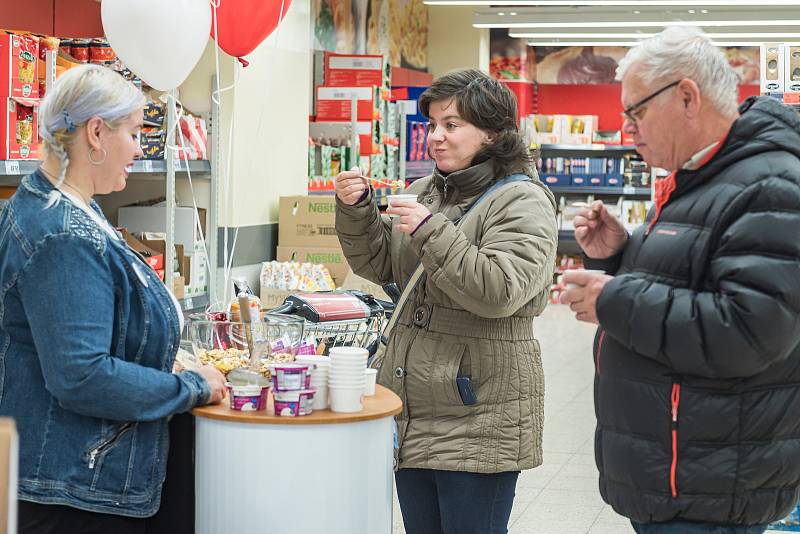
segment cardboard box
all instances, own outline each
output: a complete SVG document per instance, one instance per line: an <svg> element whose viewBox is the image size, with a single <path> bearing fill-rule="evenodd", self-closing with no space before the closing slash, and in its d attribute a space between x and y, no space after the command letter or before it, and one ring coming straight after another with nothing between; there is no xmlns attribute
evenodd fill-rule
<svg viewBox="0 0 800 534"><path fill-rule="evenodd" d="M136 238L125 228L120 228L119 230L126 242L130 247L133 250L141 255L147 264L157 272L161 271L163 274L164 264L164 259L163 252L161 253L149 247Z"/></svg>
<svg viewBox="0 0 800 534"><path fill-rule="evenodd" d="M0 97L39 98L38 64L39 42L35 37L24 35L7 34L3 32L0 36Z"/></svg>
<svg viewBox="0 0 800 534"><path fill-rule="evenodd" d="M261 308L265 310L271 310L281 305L289 295L293 293L293 291L268 288L262 287L260 291Z"/></svg>
<svg viewBox="0 0 800 534"><path fill-rule="evenodd" d="M336 283L337 287L341 286L347 275L351 272L341 247L310 247L288 246L279 246L277 249L277 261L295 261L301 263L321 264L327 268Z"/></svg>
<svg viewBox="0 0 800 534"><path fill-rule="evenodd" d="M17 97L11 98L0 98L0 159L11 160L34 160L39 158L38 139L38 115L39 101L35 99L29 99Z"/></svg>
<svg viewBox="0 0 800 534"><path fill-rule="evenodd" d="M326 53L324 59L324 81L327 86L349 87L358 86L383 86L383 55L361 55Z"/></svg>
<svg viewBox="0 0 800 534"><path fill-rule="evenodd" d="M10 418L0 418L0 533L16 534L17 481L18 473L18 452L19 448L18 437L14 420Z"/></svg>
<svg viewBox="0 0 800 534"><path fill-rule="evenodd" d="M182 270L184 266L184 246L180 244L174 244L175 252L175 265L173 265L173 272L177 272L182 276L187 276L187 273ZM144 245L162 255L162 258L166 257L166 242L163 240L150 240L146 239L141 241ZM163 258L162 260L162 266L159 268L167 270L163 265Z"/></svg>
<svg viewBox="0 0 800 534"><path fill-rule="evenodd" d="M335 196L301 196L281 197L279 203L279 246L320 247L338 247L339 243L335 228Z"/></svg>
<svg viewBox="0 0 800 534"><path fill-rule="evenodd" d="M365 292L371 294L376 298L381 300L390 301L390 299L383 290L381 286L363 278L350 271L347 275L341 287L343 289L353 289Z"/></svg>
<svg viewBox="0 0 800 534"><path fill-rule="evenodd" d="M175 273L173 277L173 284L171 288L172 292L176 299L181 299L185 298L185 281L184 277L176 273Z"/></svg>
<svg viewBox="0 0 800 534"><path fill-rule="evenodd" d="M118 208L118 225L126 227L130 231L135 233L142 232L166 232L166 206L162 204L153 206L127 206ZM194 218L194 209L190 207L175 207L175 226L174 239L175 243L183 245L186 251L192 251L201 238L196 226ZM206 210L198 207L198 214L205 236L206 228L205 220Z"/></svg>
<svg viewBox="0 0 800 534"><path fill-rule="evenodd" d="M354 96L357 100L357 121L369 121L380 118L379 112L376 108L375 91L374 87L335 87L321 86L317 88L316 117L317 121L349 121L351 117L351 101Z"/></svg>
<svg viewBox="0 0 800 534"><path fill-rule="evenodd" d="M185 297L192 297L204 294L208 292L208 272L206 258L203 249L203 242L198 242L193 249L189 263L189 275L185 289Z"/></svg>

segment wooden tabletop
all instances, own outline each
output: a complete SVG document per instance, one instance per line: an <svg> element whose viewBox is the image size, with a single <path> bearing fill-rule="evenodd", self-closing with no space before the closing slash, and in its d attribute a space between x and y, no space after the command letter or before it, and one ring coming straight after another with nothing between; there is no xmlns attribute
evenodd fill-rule
<svg viewBox="0 0 800 534"><path fill-rule="evenodd" d="M402 410L402 402L398 396L383 386L376 385L376 395L363 397L363 411L355 413L336 413L329 410L314 410L311 415L294 417L274 415L273 398L270 391L267 408L265 411L246 412L231 410L228 398L219 404L195 408L191 413L198 417L241 423L265 424L304 425L335 424L360 422L394 416Z"/></svg>

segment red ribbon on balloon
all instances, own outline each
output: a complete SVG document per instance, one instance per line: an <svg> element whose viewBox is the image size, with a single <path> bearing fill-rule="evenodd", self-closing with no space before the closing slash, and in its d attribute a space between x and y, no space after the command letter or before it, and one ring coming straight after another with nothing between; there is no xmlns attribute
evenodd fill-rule
<svg viewBox="0 0 800 534"><path fill-rule="evenodd" d="M246 67L249 63L241 57L250 53L271 34L283 19L291 4L291 0L220 0L219 5L216 9L218 37L214 35L214 27L212 23L211 36L216 39L220 48L230 55L235 57Z"/></svg>

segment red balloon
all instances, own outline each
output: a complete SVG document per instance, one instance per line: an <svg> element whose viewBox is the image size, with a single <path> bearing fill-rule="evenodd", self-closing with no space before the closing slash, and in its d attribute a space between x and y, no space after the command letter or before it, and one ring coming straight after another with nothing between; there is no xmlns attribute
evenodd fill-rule
<svg viewBox="0 0 800 534"><path fill-rule="evenodd" d="M211 36L216 39L220 48L230 55L238 58L245 64L241 57L250 53L264 40L269 36L283 19L291 4L291 0L220 0L219 5L216 9L218 37L214 36L214 28L212 20Z"/></svg>

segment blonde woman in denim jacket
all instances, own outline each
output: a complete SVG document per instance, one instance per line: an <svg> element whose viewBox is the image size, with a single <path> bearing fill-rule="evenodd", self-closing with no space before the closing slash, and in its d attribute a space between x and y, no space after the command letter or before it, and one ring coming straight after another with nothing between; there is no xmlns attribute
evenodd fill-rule
<svg viewBox="0 0 800 534"><path fill-rule="evenodd" d="M0 214L0 415L15 418L20 435L19 490L19 534L66 533L146 533L147 519L159 509L169 444L168 417L220 399L224 396L224 377L211 367L195 372L171 373L183 322L179 306L152 270L119 238L91 197L124 189L134 159L143 156L137 138L142 125L144 100L140 91L112 70L96 66L83 66L66 72L47 95L41 108L41 129L48 155L39 170L26 178Z"/></svg>

